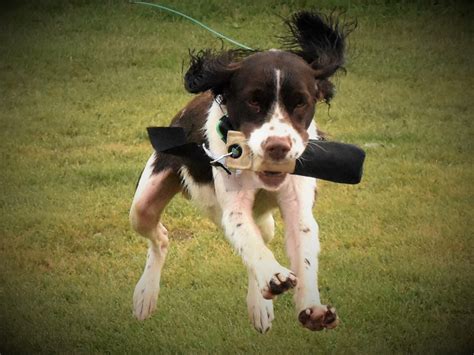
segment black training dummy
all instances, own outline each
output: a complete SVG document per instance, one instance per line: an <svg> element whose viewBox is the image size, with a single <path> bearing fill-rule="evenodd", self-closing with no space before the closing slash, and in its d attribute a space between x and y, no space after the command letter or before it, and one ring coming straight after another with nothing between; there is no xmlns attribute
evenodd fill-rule
<svg viewBox="0 0 474 355"><path fill-rule="evenodd" d="M316 178L338 183L356 184L361 181L365 156L365 152L360 148L354 145L328 141L310 140L302 156L291 163L291 167L288 170L288 165L282 170L294 174ZM206 153L203 147L194 142L187 142L184 130L179 127L148 127L147 129L152 146L158 152L185 157L201 161L205 164L209 164L213 160ZM252 156L241 157L242 152L250 151L248 149L239 149L239 154L230 156L234 161L243 158L252 160ZM254 170L260 170L254 166L250 164L247 169ZM231 153L231 145L235 149L235 143L228 146ZM245 146L243 139L240 143L241 147ZM279 170L275 168L270 170L275 171Z"/></svg>
<svg viewBox="0 0 474 355"><path fill-rule="evenodd" d="M357 184L361 181L365 156L365 152L360 148L354 145L328 141L324 141L310 140L302 156L296 160L296 164L294 174L312 177L339 183L353 184Z"/></svg>

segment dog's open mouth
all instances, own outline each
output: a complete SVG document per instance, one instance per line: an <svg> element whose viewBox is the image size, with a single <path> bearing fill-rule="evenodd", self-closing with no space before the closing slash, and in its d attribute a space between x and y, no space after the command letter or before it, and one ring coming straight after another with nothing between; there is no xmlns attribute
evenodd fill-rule
<svg viewBox="0 0 474 355"><path fill-rule="evenodd" d="M266 176L280 176L285 174L281 172L265 171L262 173Z"/></svg>
<svg viewBox="0 0 474 355"><path fill-rule="evenodd" d="M282 184L285 179L287 175L287 173L280 172L266 171L262 171L264 172L259 172L258 175L259 179L266 185L272 187L277 187L281 184Z"/></svg>

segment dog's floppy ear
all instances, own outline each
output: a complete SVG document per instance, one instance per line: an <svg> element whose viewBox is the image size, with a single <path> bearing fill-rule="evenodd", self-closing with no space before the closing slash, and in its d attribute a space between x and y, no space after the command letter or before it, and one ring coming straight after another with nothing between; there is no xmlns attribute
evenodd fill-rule
<svg viewBox="0 0 474 355"><path fill-rule="evenodd" d="M216 95L221 94L223 90L233 74L240 66L240 60L245 54L240 50L231 50L219 52L214 52L208 49L195 53L190 50L190 64L184 78L185 88L189 93L198 93L210 90Z"/></svg>
<svg viewBox="0 0 474 355"><path fill-rule="evenodd" d="M322 93L322 99L329 101L333 94L333 86L327 79L331 76L339 69L343 68L346 45L346 37L356 26L356 22L344 23L340 23L336 16L332 15L328 16L315 12L302 11L295 14L286 22L290 32L289 36L283 38L283 42L288 50L298 55L311 65L314 70L315 77L327 91Z"/></svg>

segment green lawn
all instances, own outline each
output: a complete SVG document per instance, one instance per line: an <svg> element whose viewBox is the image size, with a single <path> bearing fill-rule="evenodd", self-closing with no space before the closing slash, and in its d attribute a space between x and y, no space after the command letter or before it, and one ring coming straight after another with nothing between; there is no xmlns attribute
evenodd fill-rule
<svg viewBox="0 0 474 355"><path fill-rule="evenodd" d="M232 252L222 233L183 198L174 199L163 219L171 234L171 248L163 274L158 309L153 318L141 323L132 318L132 295L146 258L146 241L131 231L128 222L128 210L140 170L151 152L144 127L165 124L192 97L183 90L182 76L188 48L221 47L220 41L191 23L147 7L116 1L10 1L0 6L0 353L235 353L474 353L474 296L473 217L474 197L473 143L474 33L472 4L453 1L303 1L201 1L167 0L162 2L195 17L219 31L255 48L278 47L276 35L284 30L280 18L300 9L316 7L328 11L335 7L346 9L348 18L358 18L359 28L351 35L347 75L339 75L335 81L338 93L330 108L319 106L318 123L334 139L366 146L367 156L364 181L355 187L322 182L315 211L321 231L320 285L323 301L336 307L342 322L335 331L311 333L297 323L290 292L276 300L274 328L264 337L253 330L246 313L246 272L238 256ZM281 224L271 246L280 261L285 262Z"/></svg>

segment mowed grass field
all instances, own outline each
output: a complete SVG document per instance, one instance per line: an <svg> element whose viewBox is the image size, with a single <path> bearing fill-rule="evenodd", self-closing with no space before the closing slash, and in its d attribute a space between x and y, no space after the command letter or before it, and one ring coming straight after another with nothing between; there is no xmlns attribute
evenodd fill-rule
<svg viewBox="0 0 474 355"><path fill-rule="evenodd" d="M163 1L251 47L278 48L277 34L285 33L280 18L300 9L318 8L328 13L335 7L346 10L346 17L358 19L359 27L351 36L346 75L338 75L334 82L338 92L329 110L325 105L318 106L317 123L336 140L358 144L368 151L363 183L353 186L321 182L315 212L321 233L320 282L322 301L336 306L342 323L336 330L313 333L299 326L290 293L277 298L272 331L263 336L254 331L246 315L246 270L221 233L181 196L168 207L163 221L170 231L171 246L163 275L158 307L154 316L141 324L132 317L132 293L144 265L147 242L129 229L128 212L138 176L152 150L144 129L151 125L164 125L192 97L184 91L182 76L188 48L220 48L221 43L210 34L188 22L150 8L121 1L48 1L3 2L0 19L0 353L263 353L286 354L329 353L474 353L473 161L473 7L466 2L348 1ZM287 264L280 220L277 235L270 246L281 263Z"/></svg>

